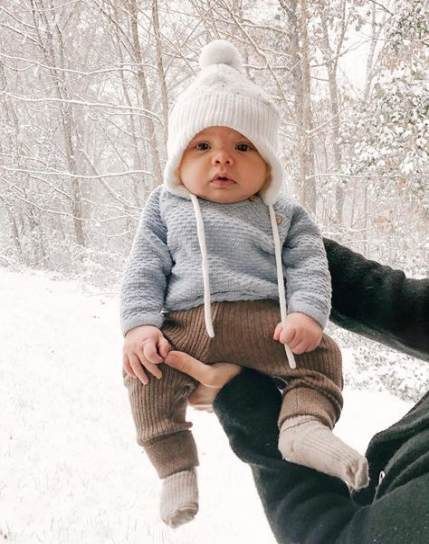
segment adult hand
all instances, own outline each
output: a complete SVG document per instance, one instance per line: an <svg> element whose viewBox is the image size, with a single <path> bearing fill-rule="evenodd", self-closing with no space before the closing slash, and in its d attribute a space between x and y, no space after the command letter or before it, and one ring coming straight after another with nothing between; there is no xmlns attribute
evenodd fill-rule
<svg viewBox="0 0 429 544"><path fill-rule="evenodd" d="M189 404L196 409L212 411L212 405L218 393L226 383L241 372L241 367L235 364L229 363L216 363L209 365L202 362L183 352L175 351L170 351L164 361L169 366L192 377L200 383L188 399Z"/></svg>

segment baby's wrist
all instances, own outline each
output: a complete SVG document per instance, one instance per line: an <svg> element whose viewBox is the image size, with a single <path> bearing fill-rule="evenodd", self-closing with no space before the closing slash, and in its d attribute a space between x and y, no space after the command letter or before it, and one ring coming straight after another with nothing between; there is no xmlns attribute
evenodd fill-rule
<svg viewBox="0 0 429 544"><path fill-rule="evenodd" d="M140 337L144 335L146 335L150 336L154 334L156 334L161 331L160 330L159 328L153 325L140 325L138 326L133 328L128 331L125 335L124 339L127 339L136 337Z"/></svg>
<svg viewBox="0 0 429 544"><path fill-rule="evenodd" d="M288 316L289 317L295 316L295 318L299 318L303 321L308 321L309 319L311 323L317 325L323 333L323 328L321 324L316 318L311 316L304 312L294 311L295 312L291 312Z"/></svg>

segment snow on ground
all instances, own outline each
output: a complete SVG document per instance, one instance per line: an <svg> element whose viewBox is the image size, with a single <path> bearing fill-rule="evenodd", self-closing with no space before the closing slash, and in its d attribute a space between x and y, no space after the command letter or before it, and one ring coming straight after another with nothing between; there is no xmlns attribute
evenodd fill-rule
<svg viewBox="0 0 429 544"><path fill-rule="evenodd" d="M199 543L212 544L262 541L267 544L275 543L257 498L248 468L234 457L214 415L192 411L190 415L200 452L200 513L195 521L175 531L164 526L158 519L158 494L160 486L154 471L134 440L134 430L120 371L121 337L118 330L117 299L114 293L99 293L83 288L78 282L57 280L53 275L35 272L14 273L0 268L0 328L1 334L0 369L1 443L0 486L0 539L19 544L73 544L77 542L92 544L188 544ZM345 410L335 431L362 452L372 434L398 419L411 405L389 394L345 389ZM346 359L353 358L353 353L346 349Z"/></svg>

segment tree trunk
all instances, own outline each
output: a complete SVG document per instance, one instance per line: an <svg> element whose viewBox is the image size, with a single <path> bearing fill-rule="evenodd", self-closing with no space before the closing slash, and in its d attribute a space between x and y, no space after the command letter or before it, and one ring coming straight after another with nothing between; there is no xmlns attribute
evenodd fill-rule
<svg viewBox="0 0 429 544"><path fill-rule="evenodd" d="M337 72L337 62L336 53L333 52L329 41L329 35L325 10L320 11L322 31L323 48L328 76L330 101L331 125L331 143L333 151L334 169L337 174L340 171L342 162L341 149L339 144L340 130L340 125L338 101ZM338 224L343 224L344 192L341 179L337 179L335 192L336 212L336 220ZM342 14L344 20L345 14L344 9ZM339 51L341 44L335 50Z"/></svg>
<svg viewBox="0 0 429 544"><path fill-rule="evenodd" d="M3 204L6 210L8 215L11 228L12 240L15 246L16 252L18 256L18 260L22 263L25 263L25 258L22 246L20 240L19 232L17 224L14 215L10 206L8 202L0 194L0 200Z"/></svg>
<svg viewBox="0 0 429 544"><path fill-rule="evenodd" d="M137 74L138 81L141 93L143 106L147 111L151 111L151 105L149 97L149 92L144 72L142 68L143 64L143 56L140 41L136 0L129 0L133 48L133 52L136 62L139 66ZM150 116L144 120L144 126L149 144L151 155L153 172L154 176L150 188L154 188L161 183L163 178L159 154L157 145L157 141L154 123Z"/></svg>
<svg viewBox="0 0 429 544"><path fill-rule="evenodd" d="M82 203L82 198L80 181L77 175L77 170L76 151L73 144L73 134L74 126L71 107L67 102L70 98L70 94L67 86L65 72L55 68L65 68L64 57L64 45L61 30L56 22L53 23L56 38L55 43L51 23L47 16L48 11L42 3L42 8L40 11L35 5L34 0L32 0L33 12L33 19L38 35L41 47L44 54L46 63L53 67L49 69L54 82L54 89L57 97L61 102L60 110L61 114L61 122L63 130L65 155L68 171L72 174L77 176L72 178L71 185L72 202L71 207L72 219L76 241L80 246L85 246L85 240L83 224ZM44 44L40 28L39 20L37 16L41 18L46 31L46 44ZM55 12L51 10L51 15L55 18ZM57 45L57 51L54 49Z"/></svg>
<svg viewBox="0 0 429 544"><path fill-rule="evenodd" d="M135 118L132 114L130 117L130 128L132 136L133 148L133 170L143 170L143 161L141 157L139 142L137 137L138 129ZM117 50L121 66L125 64L120 31L117 24L114 24L113 26L117 44ZM141 207L141 202L138 184L134 176L132 176L131 185L131 193L136 206ZM131 107L132 103L129 92L129 85L125 78L124 71L122 68L120 74L124 96L126 101L127 105ZM119 21L119 15L116 3L113 4L114 16L114 20ZM140 117L136 120L140 125Z"/></svg>
<svg viewBox="0 0 429 544"><path fill-rule="evenodd" d="M315 214L316 212L316 187L313 136L312 135L313 123L311 103L311 92L310 73L309 48L307 26L308 22L307 11L307 0L300 0L300 6L299 23L296 28L302 39L300 51L301 71L301 84L300 89L302 97L302 124L300 153L300 157L302 188L302 202L304 206Z"/></svg>
<svg viewBox="0 0 429 544"><path fill-rule="evenodd" d="M292 63L291 71L293 80L294 107L295 115L297 148L295 153L298 157L299 165L299 170L297 188L301 204L314 213L316 212L316 199L315 176L314 149L311 131L313 123L312 118L310 88L310 73L308 53L307 18L305 0L279 0L281 6L287 16L290 32L290 52Z"/></svg>
<svg viewBox="0 0 429 544"><path fill-rule="evenodd" d="M152 0L152 16L155 40L155 56L161 93L162 115L164 124L163 131L163 139L164 147L165 149L167 144L168 122L168 95L162 56L162 47L159 23L158 0Z"/></svg>

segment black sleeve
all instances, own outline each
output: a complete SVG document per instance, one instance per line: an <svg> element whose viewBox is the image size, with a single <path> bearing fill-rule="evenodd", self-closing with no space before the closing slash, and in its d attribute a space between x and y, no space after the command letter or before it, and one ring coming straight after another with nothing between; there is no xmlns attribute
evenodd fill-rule
<svg viewBox="0 0 429 544"><path fill-rule="evenodd" d="M233 450L241 460L249 464L269 523L279 544L367 544L375 542L397 544L426 542L429 526L429 476L426 434L421 452L415 448L420 433L426 432L420 423L412 428L417 432L410 440L410 449L401 471L395 472L400 463L395 464L389 476L394 482L393 491L372 502L372 497L358 503L352 500L345 485L340 480L282 460L277 448L278 435L277 418L280 407L281 397L272 380L253 371L246 369L222 389L215 400L214 409L227 435ZM333 287L332 319L340 326L429 361L429 281L408 279L403 273L369 260L330 240L325 240ZM391 458L392 447L383 443L372 455L371 467L382 450L384 460ZM415 462L409 463L409 454Z"/></svg>
<svg viewBox="0 0 429 544"><path fill-rule="evenodd" d="M279 544L396 544L422 544L426 542L429 526L428 490L429 480L429 455L424 467L418 470L419 477L409 476L409 462L396 477L398 481L395 490L369 505L360 506L351 499L345 484L339 480L310 469L281 460L277 447L278 432L276 424L281 398L272 380L253 371L245 369L221 390L214 403L214 409L229 439L230 445L238 457L249 465L253 474L257 490L273 533ZM426 448L419 452L419 459Z"/></svg>
<svg viewBox="0 0 429 544"><path fill-rule="evenodd" d="M334 323L344 328L424 360L429 360L429 279L408 279L403 272L370 260L331 240L324 238L332 281L332 308L330 317Z"/></svg>
<svg viewBox="0 0 429 544"><path fill-rule="evenodd" d="M339 480L299 465L292 464L282 460L277 447L278 438L277 421L281 400L281 395L276 388L272 379L245 368L241 374L225 386L216 397L214 409L228 437L232 449L240 459L250 465L258 492L273 533L279 543L317 542L321 544L334 543L341 529L352 517L357 508L350 499L347 487Z"/></svg>

